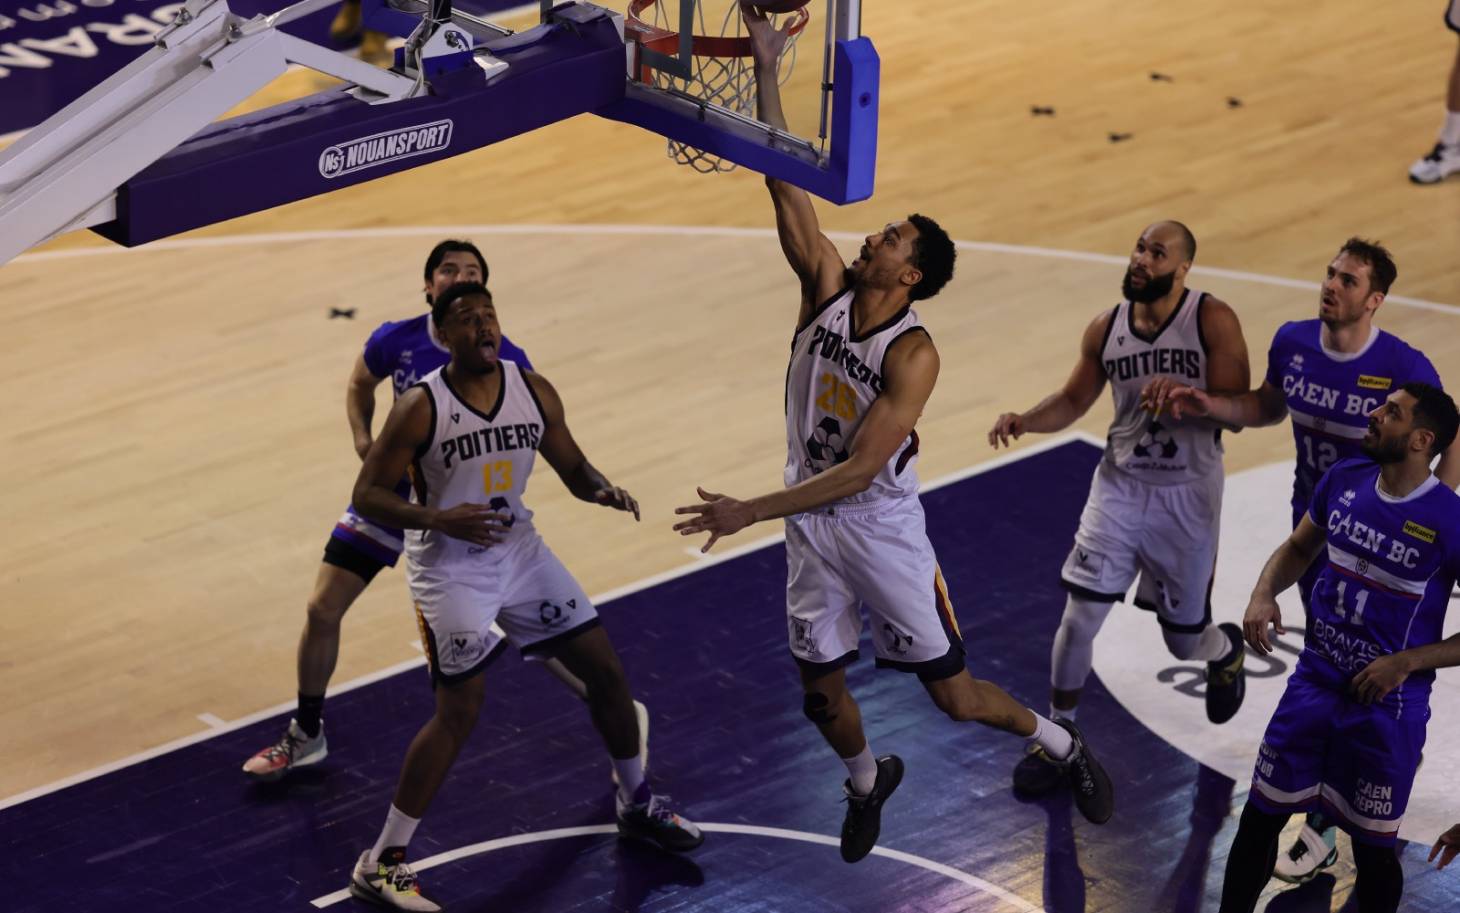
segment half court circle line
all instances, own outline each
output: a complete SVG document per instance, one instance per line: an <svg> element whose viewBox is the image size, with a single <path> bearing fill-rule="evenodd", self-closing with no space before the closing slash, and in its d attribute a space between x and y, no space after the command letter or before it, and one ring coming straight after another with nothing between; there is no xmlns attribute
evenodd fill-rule
<svg viewBox="0 0 1460 913"><path fill-rule="evenodd" d="M776 238L775 229L709 226L590 224L525 224L414 226L243 234L155 241L139 247L101 246L23 254L12 263L31 263L99 256L138 255L153 252L322 241L463 235L664 236ZM964 250L1119 266L1129 262L1124 256L1042 247L955 239L956 248ZM1192 274L1300 290L1317 291L1318 282L1215 267L1193 266ZM1460 317L1460 306L1401 295L1386 296L1386 302ZM836 241L861 241L866 235L853 232L829 231L824 234Z"/></svg>
<svg viewBox="0 0 1460 913"><path fill-rule="evenodd" d="M493 839L440 853L411 864L412 869L418 872L462 859L512 847L581 836L617 834L617 825L605 824L554 829ZM957 881L1000 900L1024 913L1046 913L1042 908L997 885L955 868L913 854L881 847L874 847L871 854L915 866ZM721 833L791 840L831 847L839 847L839 839L820 834L780 828L726 823L700 823L700 828L707 833ZM349 888L313 899L311 905L323 909L350 898Z"/></svg>

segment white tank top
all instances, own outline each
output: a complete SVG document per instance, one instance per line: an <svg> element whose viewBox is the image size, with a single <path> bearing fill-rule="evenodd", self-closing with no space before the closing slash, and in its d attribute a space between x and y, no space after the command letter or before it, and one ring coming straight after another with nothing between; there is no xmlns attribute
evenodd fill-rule
<svg viewBox="0 0 1460 913"><path fill-rule="evenodd" d="M545 424L543 412L521 369L512 361L498 361L502 373L497 402L487 413L479 412L455 393L441 368L434 371L413 386L425 389L432 411L430 438L416 452L412 476L415 501L424 506L446 509L463 503L486 504L512 517L508 540L530 531L532 514L522 499ZM405 538L408 557L413 563L434 566L453 561L476 562L495 552L432 530L410 530Z"/></svg>
<svg viewBox="0 0 1460 913"><path fill-rule="evenodd" d="M883 361L886 350L900 337L911 332L925 332L915 311L905 308L887 321L856 336L852 331L852 293L848 288L821 306L794 337L786 384L786 412L788 456L783 478L789 487L848 459L863 417L883 388ZM900 446L892 459L880 469L869 489L844 501L861 502L914 495L917 491L916 459L919 440L914 430Z"/></svg>
<svg viewBox="0 0 1460 913"><path fill-rule="evenodd" d="M1105 459L1120 470L1144 482L1155 484L1180 484L1222 473L1222 447L1219 430L1206 423L1171 420L1169 413L1156 417L1140 407L1140 393L1149 381L1159 376L1170 376L1199 389L1207 389L1207 350L1200 328L1200 313L1206 294L1189 288L1165 323L1150 339L1137 335L1132 318L1133 305L1127 301L1116 306L1102 347L1101 361L1113 393L1115 414L1108 432Z"/></svg>

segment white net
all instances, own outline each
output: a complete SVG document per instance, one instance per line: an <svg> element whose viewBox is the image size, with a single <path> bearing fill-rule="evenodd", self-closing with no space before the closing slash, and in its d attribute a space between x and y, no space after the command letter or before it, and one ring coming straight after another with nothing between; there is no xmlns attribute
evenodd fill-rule
<svg viewBox="0 0 1460 913"><path fill-rule="evenodd" d="M751 118L755 115L755 74L752 59L747 56L722 57L694 54L691 59L691 77L685 80L655 68L652 72L652 85L660 89L679 92ZM701 173L728 172L738 167L734 163L701 149L669 139L667 143L667 156L681 164L688 165ZM695 6L695 36L745 37L746 33L738 3L732 0L727 5L717 32L707 30L705 10L708 0L700 0ZM652 4L652 18L646 15L644 20L657 28L675 32L678 28L678 14L661 0ZM791 76L795 65L798 28L789 37L778 64L779 83L784 86ZM793 14L770 17L778 27Z"/></svg>

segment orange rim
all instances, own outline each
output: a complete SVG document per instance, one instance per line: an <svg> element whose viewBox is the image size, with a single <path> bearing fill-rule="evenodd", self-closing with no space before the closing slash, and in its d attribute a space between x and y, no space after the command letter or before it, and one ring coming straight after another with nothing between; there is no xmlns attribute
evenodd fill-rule
<svg viewBox="0 0 1460 913"><path fill-rule="evenodd" d="M630 0L626 29L640 46L659 52L673 55L678 52L680 34L647 23L640 16L643 11L656 4L660 0ZM736 58L752 56L752 44L749 37L711 36L691 35L691 52L694 57ZM789 33L793 37L799 35L809 22L810 16L807 8L803 7L794 13Z"/></svg>

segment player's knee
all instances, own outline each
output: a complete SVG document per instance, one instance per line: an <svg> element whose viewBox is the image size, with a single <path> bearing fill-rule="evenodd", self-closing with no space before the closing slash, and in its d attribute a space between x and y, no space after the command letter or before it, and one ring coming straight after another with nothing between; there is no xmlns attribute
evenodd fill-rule
<svg viewBox="0 0 1460 913"><path fill-rule="evenodd" d="M307 621L312 626L334 629L339 627L350 603L314 596L307 602Z"/></svg>
<svg viewBox="0 0 1460 913"><path fill-rule="evenodd" d="M588 700L592 701L613 695L620 691L628 692L628 685L622 665L615 653L610 651L605 655L596 655L575 664L570 670L581 679L587 692Z"/></svg>
<svg viewBox="0 0 1460 913"><path fill-rule="evenodd" d="M1201 634L1181 633L1162 628L1162 632L1164 640L1171 655L1179 660L1189 660L1197 654L1201 638Z"/></svg>
<svg viewBox="0 0 1460 913"><path fill-rule="evenodd" d="M448 731L457 742L464 742L474 727L480 712L484 695L482 689L475 689L462 685L450 689L445 693L438 696L436 715L437 722Z"/></svg>
<svg viewBox="0 0 1460 913"><path fill-rule="evenodd" d="M1093 641L1113 606L1112 602L1100 602L1071 595L1067 600L1067 604L1061 620L1060 633L1069 643L1089 643Z"/></svg>
<svg viewBox="0 0 1460 913"><path fill-rule="evenodd" d="M834 700L827 695L818 691L812 691L805 694L803 700L803 714L812 722L819 726L829 725L839 717L841 700L838 698Z"/></svg>

